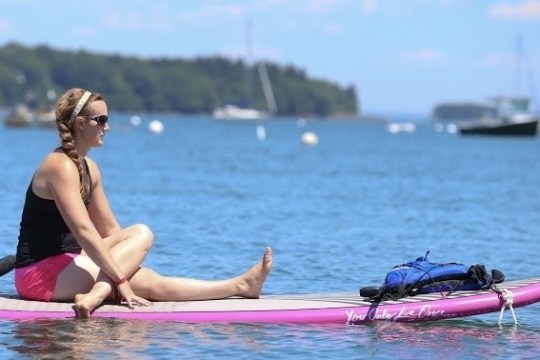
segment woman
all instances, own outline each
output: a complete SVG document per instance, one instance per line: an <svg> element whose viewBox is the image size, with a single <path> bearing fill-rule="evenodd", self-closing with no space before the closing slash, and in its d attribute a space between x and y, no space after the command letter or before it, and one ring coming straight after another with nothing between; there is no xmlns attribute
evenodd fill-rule
<svg viewBox="0 0 540 360"><path fill-rule="evenodd" d="M87 155L90 150L103 144L105 135L109 129L107 105L102 95L76 88L68 91L56 103L56 123L61 142L59 147L47 155L34 174L26 194L15 264L15 283L17 291L22 298L45 301L75 301L75 309L80 317L86 317L105 300L116 301L125 300L130 309L135 305L147 306L151 304L149 300L160 301L206 300L238 296L249 298L258 298L272 264L271 248L266 248L262 260L244 274L226 280L210 281L165 277L141 265L153 242L153 234L147 226L139 224L124 228L120 227L109 205L104 191L98 166Z"/></svg>

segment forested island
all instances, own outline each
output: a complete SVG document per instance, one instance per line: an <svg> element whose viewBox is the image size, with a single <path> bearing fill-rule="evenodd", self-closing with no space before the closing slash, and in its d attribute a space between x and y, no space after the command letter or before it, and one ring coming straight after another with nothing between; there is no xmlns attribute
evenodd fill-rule
<svg viewBox="0 0 540 360"><path fill-rule="evenodd" d="M229 104L266 110L266 104L256 65L244 61L218 57L203 57L191 59L169 58L145 58L93 53L85 50L73 51L58 50L45 46L29 47L14 43L0 47L0 107L10 107L23 102L32 107L50 105L57 95L72 87L82 87L105 94L111 111L150 112L167 112L185 114L211 114L214 109ZM277 105L276 116L333 117L358 117L360 112L355 86L343 87L329 81L309 78L305 71L292 66L265 63Z"/></svg>

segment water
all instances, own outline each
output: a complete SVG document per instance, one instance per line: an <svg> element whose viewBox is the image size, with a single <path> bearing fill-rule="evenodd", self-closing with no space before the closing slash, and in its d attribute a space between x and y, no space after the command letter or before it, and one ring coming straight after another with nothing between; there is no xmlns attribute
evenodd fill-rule
<svg viewBox="0 0 540 360"><path fill-rule="evenodd" d="M205 118L143 115L143 126L130 126L128 114L115 114L104 146L90 154L101 165L103 180L113 208L121 224L146 223L154 230L157 240L145 264L165 274L211 279L235 276L254 264L268 244L274 250L275 265L263 293L278 294L357 291L359 287L380 284L387 269L431 251L433 261L456 261L501 269L509 280L540 275L536 256L540 251L540 202L540 139L467 138L433 131L430 125L422 123L414 134L389 134L384 124L338 121L310 121L302 128L293 119L267 122L267 141L258 142L254 123L218 121ZM497 325L498 313L422 324L379 323L365 326L265 325L207 325L90 319L86 321L0 321L0 358L43 357L158 359L182 358L360 358L469 358L533 358L540 352L540 305L517 309L518 326L513 326L508 313L502 328ZM14 252L25 191L33 172L45 153L57 145L55 131L39 129L0 129L0 203L3 209L0 219L0 255ZM304 130L316 132L321 140L317 147L304 147L299 140ZM160 135L151 134L144 125L153 118L163 121L166 130ZM0 278L0 292L13 291L13 272Z"/></svg>

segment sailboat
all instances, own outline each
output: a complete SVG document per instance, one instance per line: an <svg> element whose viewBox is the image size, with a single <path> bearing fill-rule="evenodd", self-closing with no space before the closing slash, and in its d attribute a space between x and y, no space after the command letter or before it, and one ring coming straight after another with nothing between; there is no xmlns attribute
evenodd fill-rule
<svg viewBox="0 0 540 360"><path fill-rule="evenodd" d="M538 131L538 126L540 119L529 111L529 99L524 97L498 97L493 99L494 102L495 116L487 116L477 121L460 127L460 133L463 135L482 135L515 136L535 136Z"/></svg>
<svg viewBox="0 0 540 360"><path fill-rule="evenodd" d="M489 112L478 121L462 125L458 128L462 135L486 135L509 136L536 136L538 131L540 117L532 112L529 108L529 98L524 96L509 97L505 96L491 98L491 103L489 107L494 110ZM518 48L516 76L519 84L521 59L522 57L521 38L518 34L517 44Z"/></svg>
<svg viewBox="0 0 540 360"><path fill-rule="evenodd" d="M259 76L262 86L265 99L268 109L268 111L263 111L252 108L242 108L235 105L228 104L221 108L216 109L214 112L214 117L218 119L256 120L264 119L276 113L277 107L275 99L264 61L259 61L257 67Z"/></svg>
<svg viewBox="0 0 540 360"><path fill-rule="evenodd" d="M232 104L228 104L223 107L215 109L212 116L217 119L242 120L264 120L277 112L277 107L273 91L266 67L266 63L262 60L257 62L258 75L261 83L268 111L263 111L252 108L244 108ZM249 22L246 27L247 37L248 56L251 52L251 28ZM248 98L252 98L248 90ZM248 86L249 89L252 86Z"/></svg>

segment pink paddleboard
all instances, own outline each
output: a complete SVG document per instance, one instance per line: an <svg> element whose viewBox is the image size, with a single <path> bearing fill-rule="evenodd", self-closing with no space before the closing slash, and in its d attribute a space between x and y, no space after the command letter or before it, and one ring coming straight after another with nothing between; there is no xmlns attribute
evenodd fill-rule
<svg viewBox="0 0 540 360"><path fill-rule="evenodd" d="M375 303L365 301L356 293L338 294L272 295L263 296L259 299L232 298L221 300L177 302L156 302L150 307L137 307L132 311L124 305L106 304L100 307L93 313L92 317L124 319L185 322L190 323L272 323L276 324L295 323L314 323L359 324L378 321L418 322L462 317L500 311L510 298L514 308L529 305L540 301L540 278L504 282L497 285L499 292L491 290L471 291L459 291L446 296L442 294L430 294L404 298L397 301L387 301ZM52 319L76 318L72 303L51 303L22 300L12 295L2 294L0 298L0 318L17 320L46 318Z"/></svg>

